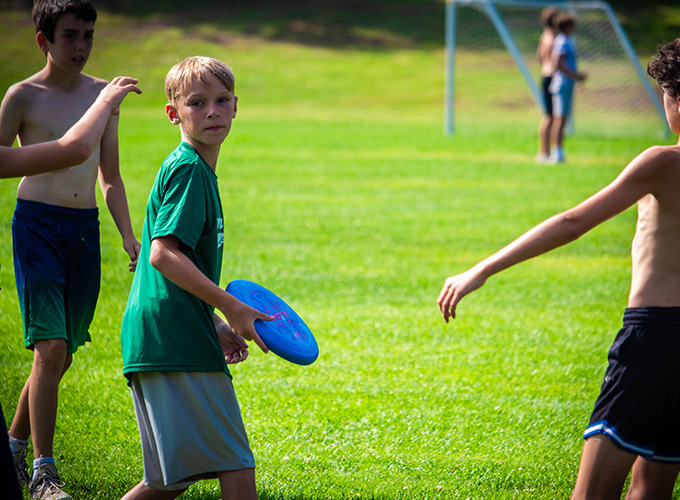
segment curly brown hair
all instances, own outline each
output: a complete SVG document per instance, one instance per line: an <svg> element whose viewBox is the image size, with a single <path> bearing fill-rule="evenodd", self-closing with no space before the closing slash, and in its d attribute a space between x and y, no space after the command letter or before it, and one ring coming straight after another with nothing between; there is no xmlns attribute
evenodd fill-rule
<svg viewBox="0 0 680 500"><path fill-rule="evenodd" d="M657 81L666 94L674 98L680 97L680 38L664 44L657 49L657 56L647 65L647 73Z"/></svg>

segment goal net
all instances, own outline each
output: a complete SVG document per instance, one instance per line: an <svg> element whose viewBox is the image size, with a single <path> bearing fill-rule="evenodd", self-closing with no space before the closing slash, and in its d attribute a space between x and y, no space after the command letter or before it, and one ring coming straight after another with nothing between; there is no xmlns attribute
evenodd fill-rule
<svg viewBox="0 0 680 500"><path fill-rule="evenodd" d="M536 125L542 111L539 85L540 67L536 57L537 42L542 31L541 12L546 6L556 6L575 15L577 19L577 29L573 36L577 46L579 70L587 71L588 77L584 85L578 85L574 93L572 132L578 135L621 137L646 135L662 137L668 134L659 90L643 68L647 63L639 60L609 4L599 1L588 2L513 0L447 0L447 57L445 131L451 135L456 127L483 125L488 119L517 126Z"/></svg>

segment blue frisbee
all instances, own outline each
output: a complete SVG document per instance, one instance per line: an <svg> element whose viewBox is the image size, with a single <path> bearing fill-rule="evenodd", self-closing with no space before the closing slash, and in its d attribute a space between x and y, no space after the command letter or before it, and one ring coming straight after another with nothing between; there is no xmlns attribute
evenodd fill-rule
<svg viewBox="0 0 680 500"><path fill-rule="evenodd" d="M251 281L238 279L230 282L225 290L242 302L259 311L274 317L272 321L256 320L254 324L255 329L267 348L285 360L301 365L309 365L317 359L319 352L317 343L310 329L294 310L279 297L264 287Z"/></svg>

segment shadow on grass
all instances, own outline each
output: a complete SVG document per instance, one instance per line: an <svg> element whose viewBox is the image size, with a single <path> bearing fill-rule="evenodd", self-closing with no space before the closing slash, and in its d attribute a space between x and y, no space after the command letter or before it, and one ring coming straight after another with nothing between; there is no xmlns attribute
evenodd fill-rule
<svg viewBox="0 0 680 500"><path fill-rule="evenodd" d="M143 20L167 23L188 28L193 24L209 24L220 30L272 40L288 41L310 45L361 48L383 48L406 47L417 45L431 45L440 48L444 41L444 0L393 0L387 1L365 0L289 0L282 2L275 0L198 0L194 2L171 0L92 0L98 10L128 15ZM0 8L10 8L30 11L32 0L0 0Z"/></svg>
<svg viewBox="0 0 680 500"><path fill-rule="evenodd" d="M401 48L415 46L441 48L444 42L444 0L285 0L197 0L191 3L177 0L92 0L99 10L128 15L147 22L161 22L183 27L190 31L194 24L207 24L217 29L236 34L249 35L273 41L287 41L310 45L340 48ZM676 0L651 0L642 6L638 0L610 0L634 45L647 51L663 41L669 41L680 35L680 7ZM33 0L0 0L0 9L17 9L30 11Z"/></svg>

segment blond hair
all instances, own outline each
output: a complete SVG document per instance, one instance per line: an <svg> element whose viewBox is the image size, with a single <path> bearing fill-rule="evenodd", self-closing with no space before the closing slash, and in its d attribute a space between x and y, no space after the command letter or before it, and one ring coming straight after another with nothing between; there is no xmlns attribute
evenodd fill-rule
<svg viewBox="0 0 680 500"><path fill-rule="evenodd" d="M170 103L174 105L180 95L184 95L188 87L197 82L205 85L210 76L217 78L220 82L224 84L228 91L233 92L235 87L235 79L232 70L223 62L213 58L202 56L194 56L187 58L173 66L166 75L165 82L165 87L166 95Z"/></svg>

